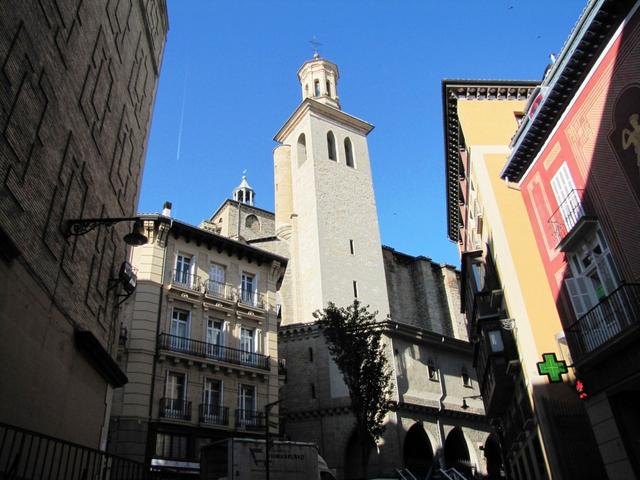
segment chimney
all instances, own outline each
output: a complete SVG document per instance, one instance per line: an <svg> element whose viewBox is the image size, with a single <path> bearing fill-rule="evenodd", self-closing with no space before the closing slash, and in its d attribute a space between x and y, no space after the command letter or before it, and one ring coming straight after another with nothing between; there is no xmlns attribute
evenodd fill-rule
<svg viewBox="0 0 640 480"><path fill-rule="evenodd" d="M171 213L172 203L168 201L167 200L164 204L163 208L162 215L166 217L171 217Z"/></svg>

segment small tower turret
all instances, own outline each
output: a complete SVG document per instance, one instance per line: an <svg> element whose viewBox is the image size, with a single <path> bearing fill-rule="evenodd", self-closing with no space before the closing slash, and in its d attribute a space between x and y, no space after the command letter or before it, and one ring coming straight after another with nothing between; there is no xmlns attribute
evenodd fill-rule
<svg viewBox="0 0 640 480"><path fill-rule="evenodd" d="M340 109L339 98L337 94L337 84L339 77L339 73L337 65L320 57L316 51L312 60L306 61L298 71L298 77L301 84L303 100L310 98L321 103Z"/></svg>
<svg viewBox="0 0 640 480"><path fill-rule="evenodd" d="M247 182L246 176L242 175L242 180L239 186L234 189L233 194L233 199L243 204L253 206L255 198L255 193L251 186Z"/></svg>

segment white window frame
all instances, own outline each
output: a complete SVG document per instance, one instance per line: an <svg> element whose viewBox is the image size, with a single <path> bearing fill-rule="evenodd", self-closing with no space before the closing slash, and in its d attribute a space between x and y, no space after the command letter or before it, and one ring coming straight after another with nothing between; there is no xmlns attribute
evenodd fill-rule
<svg viewBox="0 0 640 480"><path fill-rule="evenodd" d="M566 230L565 233L569 232L578 222L584 215L584 211L581 200L577 193L576 186L566 162L563 162L552 178L550 184L557 203L559 212L562 218Z"/></svg>
<svg viewBox="0 0 640 480"><path fill-rule="evenodd" d="M193 283L195 268L195 256L184 252L177 252L175 260L175 272L173 280L174 282L188 287L193 288ZM183 266L187 258L189 261L189 267L187 272L184 268L179 268L179 264L182 263Z"/></svg>
<svg viewBox="0 0 640 480"><path fill-rule="evenodd" d="M190 344L191 322L191 311L184 309L173 307L171 310L170 324L171 346L174 348L184 350L188 350ZM185 336L178 335L178 330L179 324L184 322L185 326ZM186 313L186 321L175 317L180 313Z"/></svg>

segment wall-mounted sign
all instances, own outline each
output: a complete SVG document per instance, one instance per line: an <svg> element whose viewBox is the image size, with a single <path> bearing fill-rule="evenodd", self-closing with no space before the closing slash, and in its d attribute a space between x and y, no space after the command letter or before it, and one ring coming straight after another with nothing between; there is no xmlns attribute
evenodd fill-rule
<svg viewBox="0 0 640 480"><path fill-rule="evenodd" d="M568 368L565 361L558 360L555 353L543 353L543 362L537 362L537 366L539 375L547 375L550 383L557 383L562 382L562 375L568 373Z"/></svg>

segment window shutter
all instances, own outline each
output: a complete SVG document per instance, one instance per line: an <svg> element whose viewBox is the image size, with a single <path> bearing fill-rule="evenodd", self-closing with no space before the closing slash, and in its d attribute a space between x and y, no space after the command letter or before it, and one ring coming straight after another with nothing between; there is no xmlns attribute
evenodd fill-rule
<svg viewBox="0 0 640 480"><path fill-rule="evenodd" d="M586 277L575 277L566 279L565 282L576 317L579 318L587 312L596 302L594 297L595 295L590 284L589 285L590 280Z"/></svg>

